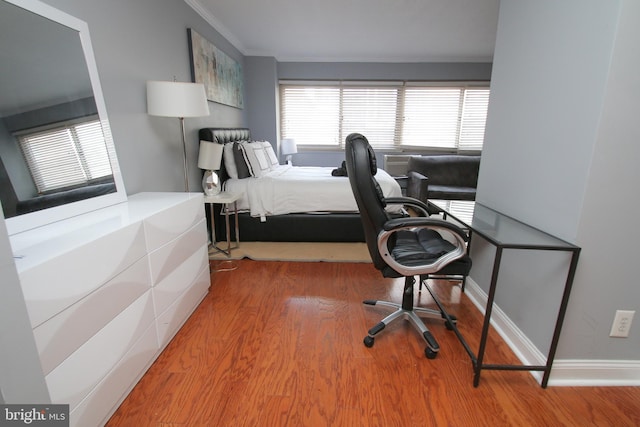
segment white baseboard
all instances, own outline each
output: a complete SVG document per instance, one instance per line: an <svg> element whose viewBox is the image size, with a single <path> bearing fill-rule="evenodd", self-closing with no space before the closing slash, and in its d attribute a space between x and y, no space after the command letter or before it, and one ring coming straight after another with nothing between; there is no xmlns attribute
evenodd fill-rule
<svg viewBox="0 0 640 427"><path fill-rule="evenodd" d="M547 386L640 386L640 361L610 360L589 360L555 359ZM492 313L491 324L522 363L528 365L546 365L546 355L541 353L536 347L505 314L498 306L494 305ZM487 299L487 294L470 278L466 279L465 295L471 300L481 313L484 313ZM538 371L531 371L531 375L541 384L543 373Z"/></svg>
<svg viewBox="0 0 640 427"><path fill-rule="evenodd" d="M640 361L608 360L577 360L565 359L563 360L555 360L552 369L548 385L552 386L640 386Z"/></svg>

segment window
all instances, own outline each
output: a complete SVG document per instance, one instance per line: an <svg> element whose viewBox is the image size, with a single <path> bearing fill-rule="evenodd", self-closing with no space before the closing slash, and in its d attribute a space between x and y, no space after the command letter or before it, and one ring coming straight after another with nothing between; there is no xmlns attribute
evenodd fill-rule
<svg viewBox="0 0 640 427"><path fill-rule="evenodd" d="M482 149L489 96L489 88L485 85L455 84L439 85L411 82L352 82L326 83L280 82L280 104L281 132L283 138L295 138L299 146L341 147L347 135L353 132L363 133L372 145L379 148L435 148L457 151Z"/></svg>
<svg viewBox="0 0 640 427"><path fill-rule="evenodd" d="M100 178L108 176L112 174L101 125L98 119L83 122L67 124L30 133L23 133L17 137L24 156L39 193L45 193L66 188L85 185Z"/></svg>

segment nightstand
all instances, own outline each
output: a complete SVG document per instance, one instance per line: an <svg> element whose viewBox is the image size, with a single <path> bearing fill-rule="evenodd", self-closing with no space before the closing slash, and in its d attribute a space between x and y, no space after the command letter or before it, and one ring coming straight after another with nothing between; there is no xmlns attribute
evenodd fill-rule
<svg viewBox="0 0 640 427"><path fill-rule="evenodd" d="M223 253L229 258L231 250L237 248L239 245L239 228L237 202L241 195L240 193L221 192L215 195L204 195L204 203L210 205L211 225L211 243L213 248L219 252ZM226 248L221 248L216 245L214 204L223 204L223 213L225 217L226 231L226 240L227 244ZM233 204L233 211L235 214L235 237L234 241L235 245L231 247L231 237L229 216L230 210L228 205Z"/></svg>

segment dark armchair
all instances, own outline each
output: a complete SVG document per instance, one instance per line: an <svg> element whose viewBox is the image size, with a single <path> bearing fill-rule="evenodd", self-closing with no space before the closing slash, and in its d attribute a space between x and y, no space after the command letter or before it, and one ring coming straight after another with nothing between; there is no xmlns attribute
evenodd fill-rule
<svg viewBox="0 0 640 427"><path fill-rule="evenodd" d="M375 155L366 138L359 134L351 134L346 139L345 155L347 172L351 186L361 217L367 246L375 267L386 277L392 278L405 277L402 304L384 301L366 300L365 304L394 308L395 311L369 330L363 342L368 347L373 346L375 336L394 320L403 318L409 320L420 333L426 342L425 354L427 358L435 358L439 350L439 345L420 317L425 316L437 318L444 321L447 328L454 328L456 319L448 314L427 284L426 288L431 294L438 307L438 311L414 306L414 291L415 277L419 276L423 284L430 274L466 277L471 267L471 261L467 254L466 246L467 236L460 228L446 221L424 217L391 218L384 209L387 203L402 203L426 214L426 205L420 201L406 197L389 199L385 199L374 176L377 170Z"/></svg>
<svg viewBox="0 0 640 427"><path fill-rule="evenodd" d="M409 159L407 177L407 196L422 200L425 204L429 199L460 200L475 200L476 191L480 162L480 156L455 155L431 155L427 156L413 156Z"/></svg>

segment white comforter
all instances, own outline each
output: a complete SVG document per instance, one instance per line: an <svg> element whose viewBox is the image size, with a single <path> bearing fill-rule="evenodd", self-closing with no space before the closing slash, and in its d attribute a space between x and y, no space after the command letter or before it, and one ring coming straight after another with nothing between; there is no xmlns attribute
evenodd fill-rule
<svg viewBox="0 0 640 427"><path fill-rule="evenodd" d="M270 215L277 215L295 213L358 212L357 206L347 177L338 177L330 175L334 168L328 167L305 167L282 165L258 178L230 179L225 182L225 191L241 193L242 197L237 202L237 210L250 211L251 216L265 218ZM399 184L384 170L378 169L376 178L382 189L385 197L401 197L401 190Z"/></svg>

